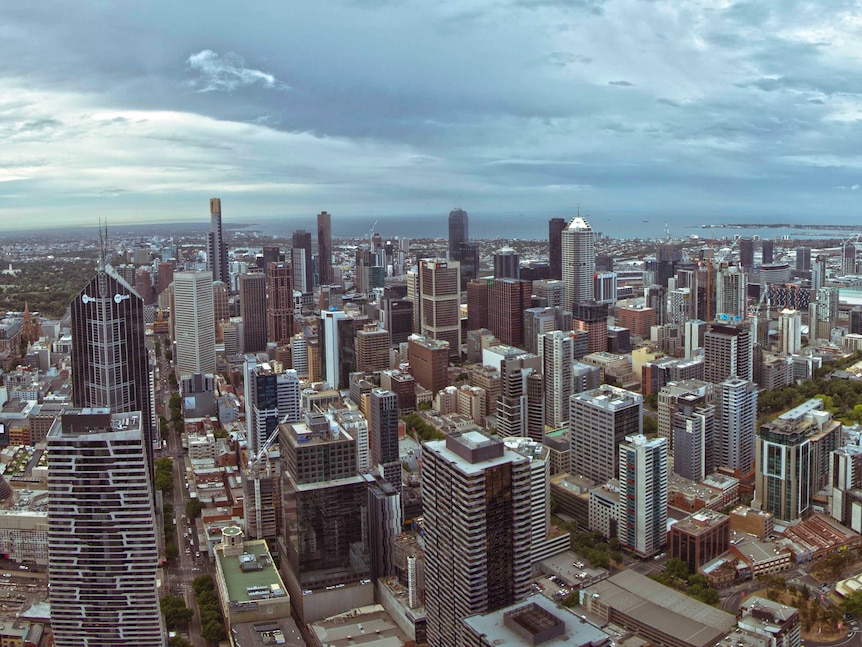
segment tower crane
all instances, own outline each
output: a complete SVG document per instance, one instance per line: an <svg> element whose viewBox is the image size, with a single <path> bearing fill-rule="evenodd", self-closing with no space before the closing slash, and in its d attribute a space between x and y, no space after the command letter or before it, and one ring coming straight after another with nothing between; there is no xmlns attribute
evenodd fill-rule
<svg viewBox="0 0 862 647"><path fill-rule="evenodd" d="M261 499L260 478L261 474L260 469L260 463L266 458L266 472L269 473L270 468L268 456L268 450L279 434L279 428L277 425L276 428L268 438L254 457L248 462L247 469L247 478L250 478L254 484L254 496L255 526L258 540L261 536L262 518L260 501Z"/></svg>

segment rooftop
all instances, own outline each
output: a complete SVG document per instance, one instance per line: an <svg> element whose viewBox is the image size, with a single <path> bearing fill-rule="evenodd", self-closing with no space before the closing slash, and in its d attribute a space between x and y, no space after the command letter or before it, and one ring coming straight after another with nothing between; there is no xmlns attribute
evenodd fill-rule
<svg viewBox="0 0 862 647"><path fill-rule="evenodd" d="M274 564L265 540L244 541L242 555L225 555L219 551L217 554L225 580L230 603L245 603L273 598L283 598L287 596L284 584ZM224 532L231 530L227 527Z"/></svg>

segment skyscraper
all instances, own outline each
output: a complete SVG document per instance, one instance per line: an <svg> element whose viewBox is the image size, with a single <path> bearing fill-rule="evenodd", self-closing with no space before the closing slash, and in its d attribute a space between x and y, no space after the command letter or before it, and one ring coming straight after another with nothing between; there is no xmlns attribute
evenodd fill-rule
<svg viewBox="0 0 862 647"><path fill-rule="evenodd" d="M153 470L154 412L152 404L149 355L145 344L144 305L141 299L128 283L121 278L110 265L104 265L70 304L72 342L71 357L73 400L76 407L108 407L115 413L141 411L141 427L146 443L146 455Z"/></svg>
<svg viewBox="0 0 862 647"><path fill-rule="evenodd" d="M800 246L795 249L795 269L798 271L807 271L811 270L811 248Z"/></svg>
<svg viewBox="0 0 862 647"><path fill-rule="evenodd" d="M108 409L66 410L55 420L47 436L49 462L48 479L48 550L51 621L56 647L163 647L165 642L156 583L158 553L153 498L140 411L111 414Z"/></svg>
<svg viewBox="0 0 862 647"><path fill-rule="evenodd" d="M545 394L545 424L555 428L560 427L569 418L569 398L573 392L572 380L573 346L573 339L569 333L557 330L538 335L537 341L538 353L542 360L542 371L544 378Z"/></svg>
<svg viewBox="0 0 862 647"><path fill-rule="evenodd" d="M844 244L842 252L842 260L841 273L844 275L856 275L856 247L853 243L848 241Z"/></svg>
<svg viewBox="0 0 862 647"><path fill-rule="evenodd" d="M658 553L666 543L667 527L668 452L666 438L648 439L641 434L627 436L619 448L619 476L621 488L620 502L621 508L618 526L618 537L621 545L633 551L643 558Z"/></svg>
<svg viewBox="0 0 862 647"><path fill-rule="evenodd" d="M323 340L324 352L324 377L330 388L335 389L341 388L342 380L346 381L349 376L341 374L341 364L339 354L339 324L347 318L344 310L326 310L321 312L321 336Z"/></svg>
<svg viewBox="0 0 862 647"><path fill-rule="evenodd" d="M520 260L519 255L512 247L504 247L494 253L494 278L499 279L507 278L510 279L520 279Z"/></svg>
<svg viewBox="0 0 862 647"><path fill-rule="evenodd" d="M444 340L449 343L450 357L460 357L460 266L458 262L439 259L424 259L419 261L419 297L421 301L421 330L422 334L433 339Z"/></svg>
<svg viewBox="0 0 862 647"><path fill-rule="evenodd" d="M504 344L523 348L525 342L524 335L524 311L530 307L531 295L531 282L514 279L492 279L488 287L488 315L487 328Z"/></svg>
<svg viewBox="0 0 862 647"><path fill-rule="evenodd" d="M266 324L267 340L282 345L288 344L294 333L294 311L291 264L286 262L274 262L267 265Z"/></svg>
<svg viewBox="0 0 862 647"><path fill-rule="evenodd" d="M449 234L448 243L448 256L449 260L460 261L460 245L469 241L468 218L467 212L457 207L450 212L448 222L448 230Z"/></svg>
<svg viewBox="0 0 862 647"><path fill-rule="evenodd" d="M781 348L781 352L788 355L793 354L798 354L801 350L801 314L798 310L785 309L781 311L779 318L779 329Z"/></svg>
<svg viewBox="0 0 862 647"><path fill-rule="evenodd" d="M266 349L267 339L267 332L266 328L267 314L266 276L262 273L257 272L253 274L239 274L239 290L241 311L243 323L243 348L245 352L261 352Z"/></svg>
<svg viewBox="0 0 862 647"><path fill-rule="evenodd" d="M566 300L564 304L564 308L574 310L573 305L587 301L594 298L595 250L594 232L586 220L577 215L562 232L562 279L566 285Z"/></svg>
<svg viewBox="0 0 862 647"><path fill-rule="evenodd" d="M754 464L755 456L755 440L757 428L757 388L752 382L734 377L716 384L715 395L718 424L717 442L719 466L737 470L744 474L748 473Z"/></svg>
<svg viewBox="0 0 862 647"><path fill-rule="evenodd" d="M672 422L673 433L674 472L687 479L699 482L716 467L715 454L715 406L707 403L709 398L705 395L700 396L692 393L687 393L678 398Z"/></svg>
<svg viewBox="0 0 862 647"><path fill-rule="evenodd" d="M228 270L228 262L227 245L223 237L221 210L221 200L213 197L210 201L211 225L208 237L207 269L211 272L213 280L219 280L230 286L230 278Z"/></svg>
<svg viewBox="0 0 862 647"><path fill-rule="evenodd" d="M394 392L378 388L371 390L369 406L370 412L369 430L371 465L378 470L382 477L400 492L402 488L401 463L399 458L398 441L399 412L398 397Z"/></svg>
<svg viewBox="0 0 862 647"><path fill-rule="evenodd" d="M736 377L746 380L752 379L752 354L750 332L746 326L715 325L704 335L704 380L716 384L732 377Z"/></svg>
<svg viewBox="0 0 862 647"><path fill-rule="evenodd" d="M302 274L302 280L295 280L296 288L302 292L313 292L313 277L312 254L311 233L303 230L296 230L292 236L292 254L293 268L295 275ZM300 255L295 252L301 250L302 254Z"/></svg>
<svg viewBox="0 0 862 647"><path fill-rule="evenodd" d="M562 218L553 218L549 220L549 280L562 280L562 233L566 226L566 221ZM565 307L570 308L572 304L568 303Z"/></svg>
<svg viewBox="0 0 862 647"><path fill-rule="evenodd" d="M765 239L761 241L762 257L762 264L772 264L774 261L774 241Z"/></svg>
<svg viewBox="0 0 862 647"><path fill-rule="evenodd" d="M748 271L754 266L754 240L750 238L739 238L738 245L739 243L739 264L744 270Z"/></svg>
<svg viewBox="0 0 862 647"><path fill-rule="evenodd" d="M718 273L716 287L716 318L726 315L732 320L736 321L744 319L746 315L747 297L747 276L744 272L740 272L736 267L730 267L722 270Z"/></svg>
<svg viewBox="0 0 862 647"><path fill-rule="evenodd" d="M642 433L642 410L643 396L614 386L604 385L597 389L572 395L570 399L570 412L569 423L571 447L570 458L570 473L583 476L601 483L613 478L619 478L619 455L617 449L626 437Z"/></svg>
<svg viewBox="0 0 862 647"><path fill-rule="evenodd" d="M318 237L318 269L319 285L329 285L333 283L332 264L331 220L331 216L325 210L317 215Z"/></svg>
<svg viewBox="0 0 862 647"><path fill-rule="evenodd" d="M496 610L523 599L529 594L531 562L530 462L526 457L505 447L504 443L477 430L464 433L453 432L444 440L423 443L423 490L426 569L425 573L429 644L441 647L459 647L465 643L460 620L471 615Z"/></svg>
<svg viewBox="0 0 862 647"><path fill-rule="evenodd" d="M175 324L174 332L176 347L176 374L180 377L197 373L216 374L214 305L213 282L211 272L197 271L175 272L174 279L174 293L173 316Z"/></svg>

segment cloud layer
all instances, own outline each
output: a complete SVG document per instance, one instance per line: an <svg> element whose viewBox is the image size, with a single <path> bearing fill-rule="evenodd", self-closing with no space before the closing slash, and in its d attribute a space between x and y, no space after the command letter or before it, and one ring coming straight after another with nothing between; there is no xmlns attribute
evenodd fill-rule
<svg viewBox="0 0 862 647"><path fill-rule="evenodd" d="M120 6L84 0L71 17L59 2L21 3L7 8L0 31L0 227L18 226L32 216L63 224L93 223L101 214L116 220L206 220L206 198L220 194L236 216L312 215L324 207L340 216L446 213L457 203L470 211L567 215L579 203L591 213L627 217L686 213L700 219L855 219L860 199L862 91L862 10L850 0L789 1L778 4L724 0L485 0L338 2L291 6L263 0L251 12L233 3L157 1Z"/></svg>

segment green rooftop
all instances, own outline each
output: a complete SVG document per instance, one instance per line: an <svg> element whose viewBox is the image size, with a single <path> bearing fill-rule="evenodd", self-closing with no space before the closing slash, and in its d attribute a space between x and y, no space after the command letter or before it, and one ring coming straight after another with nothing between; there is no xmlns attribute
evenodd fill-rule
<svg viewBox="0 0 862 647"><path fill-rule="evenodd" d="M230 603L245 603L280 597L288 597L283 581L274 565L265 540L244 541L244 554L225 556L219 551L217 553L226 585Z"/></svg>

